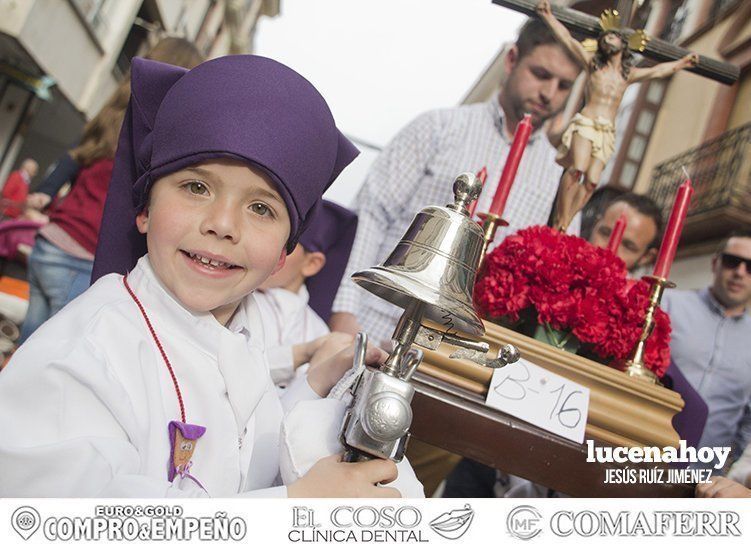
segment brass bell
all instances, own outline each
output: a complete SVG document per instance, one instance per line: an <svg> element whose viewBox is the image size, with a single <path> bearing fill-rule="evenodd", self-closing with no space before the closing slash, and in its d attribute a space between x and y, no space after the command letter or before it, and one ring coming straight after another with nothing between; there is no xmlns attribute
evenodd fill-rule
<svg viewBox="0 0 751 544"><path fill-rule="evenodd" d="M462 173L454 180L453 188L456 202L444 206L429 206L421 210L415 217L406 233L383 264L353 274L352 279L358 284L377 296L406 310L414 302L424 302L424 317L451 329L477 336L484 334L484 325L474 309L472 301L472 294L477 269L483 246L483 229L471 219L467 208L471 202L478 198L482 189L482 183L471 173Z"/></svg>

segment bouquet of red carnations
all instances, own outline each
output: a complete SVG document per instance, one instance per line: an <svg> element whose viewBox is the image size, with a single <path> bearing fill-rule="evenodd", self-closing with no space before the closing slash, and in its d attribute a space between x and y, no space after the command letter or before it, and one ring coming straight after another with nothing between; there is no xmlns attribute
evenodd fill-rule
<svg viewBox="0 0 751 544"><path fill-rule="evenodd" d="M522 312L534 311L538 323L559 331L568 331L597 355L606 360L624 359L629 356L641 333L649 296L649 285L643 281L627 280L624 262L608 250L594 247L582 238L564 234L545 226L533 226L509 236L487 256L474 290L474 301L479 314L490 320L517 321ZM669 365L669 345L670 327L668 315L658 308L656 315L656 325L646 345L645 365L661 377Z"/></svg>

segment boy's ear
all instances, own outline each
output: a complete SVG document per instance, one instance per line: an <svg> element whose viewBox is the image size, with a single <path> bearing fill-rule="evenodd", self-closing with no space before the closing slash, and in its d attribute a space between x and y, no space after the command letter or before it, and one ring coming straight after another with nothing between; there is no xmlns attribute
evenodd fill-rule
<svg viewBox="0 0 751 544"><path fill-rule="evenodd" d="M284 266L286 262L287 256L286 248L282 248L282 250L278 261L274 269L271 274L272 275L276 273Z"/></svg>
<svg viewBox="0 0 751 544"><path fill-rule="evenodd" d="M147 234L148 230L149 217L148 216L148 207L145 207L136 217L136 224L138 231L142 234Z"/></svg>
<svg viewBox="0 0 751 544"><path fill-rule="evenodd" d="M304 277L307 278L314 276L325 266L326 258L322 252L308 252L305 257L305 261L301 271Z"/></svg>

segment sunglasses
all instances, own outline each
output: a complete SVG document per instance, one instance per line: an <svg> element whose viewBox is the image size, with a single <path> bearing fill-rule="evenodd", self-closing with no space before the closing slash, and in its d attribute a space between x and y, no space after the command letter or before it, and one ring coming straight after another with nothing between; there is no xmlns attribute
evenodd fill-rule
<svg viewBox="0 0 751 544"><path fill-rule="evenodd" d="M745 258L735 255L727 253L722 253L720 257L722 266L727 269L735 269L739 267L743 263L745 264L746 274L751 274L751 258Z"/></svg>

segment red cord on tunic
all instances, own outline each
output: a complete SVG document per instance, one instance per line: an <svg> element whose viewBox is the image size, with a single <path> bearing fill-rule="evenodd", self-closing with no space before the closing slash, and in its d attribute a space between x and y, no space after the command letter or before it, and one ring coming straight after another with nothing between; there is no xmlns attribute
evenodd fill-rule
<svg viewBox="0 0 751 544"><path fill-rule="evenodd" d="M126 274L123 278L123 282L126 289L135 302L144 317L146 324L154 340L171 376L178 399L182 422L186 423L185 409L178 381L165 351L158 337L142 304L129 285Z"/></svg>

